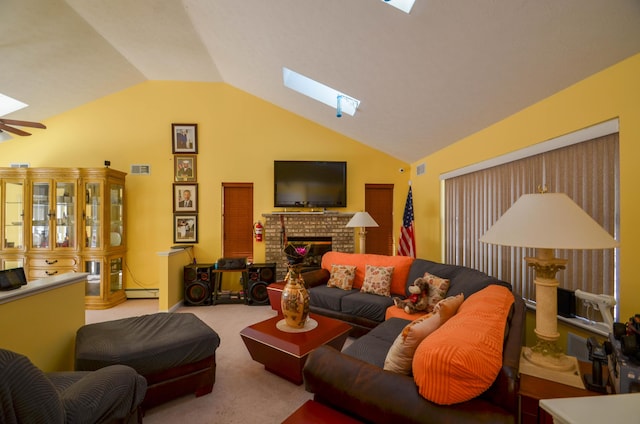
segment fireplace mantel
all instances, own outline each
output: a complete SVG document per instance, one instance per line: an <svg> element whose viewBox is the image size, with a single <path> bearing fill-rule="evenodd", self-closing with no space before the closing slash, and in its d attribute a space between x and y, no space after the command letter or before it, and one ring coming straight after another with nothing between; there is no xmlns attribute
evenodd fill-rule
<svg viewBox="0 0 640 424"><path fill-rule="evenodd" d="M282 251L282 225L283 223L287 237L331 237L332 250L342 252L353 253L355 249L355 236L353 228L347 228L346 225L355 213L316 211L287 211L261 214L265 219L265 262L276 262L276 277L281 281L286 273L286 259Z"/></svg>

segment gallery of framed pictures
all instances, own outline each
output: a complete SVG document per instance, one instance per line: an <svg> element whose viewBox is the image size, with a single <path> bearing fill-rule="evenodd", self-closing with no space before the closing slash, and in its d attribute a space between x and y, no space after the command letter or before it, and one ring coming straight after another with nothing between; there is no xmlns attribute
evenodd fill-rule
<svg viewBox="0 0 640 424"><path fill-rule="evenodd" d="M173 224L174 228L174 243L197 243L198 239L198 218L197 214L174 214L174 220Z"/></svg>
<svg viewBox="0 0 640 424"><path fill-rule="evenodd" d="M198 152L197 127L197 124L172 124L172 151L174 154L187 153L192 153L194 154Z"/></svg>
<svg viewBox="0 0 640 424"><path fill-rule="evenodd" d="M179 182L193 182L197 181L197 168L197 155L193 154L178 154L174 156L174 181Z"/></svg>

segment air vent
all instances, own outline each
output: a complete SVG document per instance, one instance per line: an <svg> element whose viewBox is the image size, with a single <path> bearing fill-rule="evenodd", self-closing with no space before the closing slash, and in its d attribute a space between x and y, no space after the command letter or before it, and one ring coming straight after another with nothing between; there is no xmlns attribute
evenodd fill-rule
<svg viewBox="0 0 640 424"><path fill-rule="evenodd" d="M29 163L11 163L10 166L12 168L27 168L29 167Z"/></svg>
<svg viewBox="0 0 640 424"><path fill-rule="evenodd" d="M420 164L419 164L416 169L417 175L423 175L426 171L426 164L424 163Z"/></svg>
<svg viewBox="0 0 640 424"><path fill-rule="evenodd" d="M134 175L150 175L150 165L138 164L132 164L130 170L131 168L131 174Z"/></svg>

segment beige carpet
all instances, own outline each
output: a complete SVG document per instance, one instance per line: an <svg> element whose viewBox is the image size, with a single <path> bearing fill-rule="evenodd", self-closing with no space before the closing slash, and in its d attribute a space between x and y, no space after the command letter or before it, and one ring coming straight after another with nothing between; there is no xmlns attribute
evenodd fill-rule
<svg viewBox="0 0 640 424"><path fill-rule="evenodd" d="M312 394L305 391L303 386L295 385L266 371L262 365L252 360L243 343L239 333L246 326L274 316L275 312L268 306L225 305L182 307L175 312L192 312L209 325L218 333L222 342L216 353L217 364L216 381L212 393L201 397L185 396L147 411L144 420L144 424L165 423L181 423L188 424L211 423L234 424L265 423L280 423L307 400L312 398ZM157 312L157 300L145 299L132 299L114 308L102 311L86 311L86 322L91 323Z"/></svg>

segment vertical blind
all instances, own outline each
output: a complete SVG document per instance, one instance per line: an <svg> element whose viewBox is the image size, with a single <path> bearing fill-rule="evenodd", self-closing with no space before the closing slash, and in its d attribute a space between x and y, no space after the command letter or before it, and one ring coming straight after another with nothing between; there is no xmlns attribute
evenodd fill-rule
<svg viewBox="0 0 640 424"><path fill-rule="evenodd" d="M512 284L514 292L526 299L535 300L534 278L533 271L527 267L524 258L535 255L534 249L491 245L479 242L480 238L521 195L538 192L539 187L546 187L549 192L562 192L568 195L608 232L617 239L619 234L619 151L618 134L615 133L493 167L446 179L445 184L445 262L476 268ZM603 293L618 297L616 282L618 278L616 255L617 249L600 250L558 250L555 256L569 260L566 269L558 272L557 277L562 288L572 290L579 289L598 294Z"/></svg>

